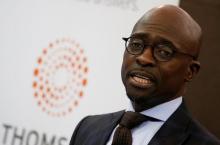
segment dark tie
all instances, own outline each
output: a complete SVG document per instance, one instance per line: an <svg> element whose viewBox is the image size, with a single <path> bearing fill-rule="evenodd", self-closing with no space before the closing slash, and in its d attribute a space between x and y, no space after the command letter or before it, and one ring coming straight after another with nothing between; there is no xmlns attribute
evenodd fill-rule
<svg viewBox="0 0 220 145"><path fill-rule="evenodd" d="M128 112L125 112L119 124L119 126L116 130L113 137L112 145L132 145L132 138L131 129L139 125L145 121L158 121L160 120L150 117L146 116L136 112L126 111Z"/></svg>

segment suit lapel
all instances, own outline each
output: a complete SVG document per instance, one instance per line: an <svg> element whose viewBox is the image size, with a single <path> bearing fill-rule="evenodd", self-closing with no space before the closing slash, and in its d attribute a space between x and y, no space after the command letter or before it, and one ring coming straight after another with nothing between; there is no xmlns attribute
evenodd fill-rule
<svg viewBox="0 0 220 145"><path fill-rule="evenodd" d="M187 109L186 110L185 106L183 102L180 106L171 116L164 124L155 135L152 139L148 145L182 145L189 135L187 130L191 119L189 116Z"/></svg>
<svg viewBox="0 0 220 145"><path fill-rule="evenodd" d="M183 145L184 141L189 137L188 128L189 125L191 121L191 117L190 117L186 108L185 107L184 103L183 102L180 106L171 116L164 124L154 136L148 145ZM96 145L106 145L107 142L112 132L117 125L124 112L125 111L121 111L116 113L111 114L111 119L108 118L106 122L100 122L100 124L105 124L104 127L105 125L104 129L103 127L95 131L91 137L94 142L90 143ZM98 138L100 140L93 140L94 138Z"/></svg>
<svg viewBox="0 0 220 145"><path fill-rule="evenodd" d="M106 126L104 128L100 128L96 133L93 134L97 135L93 137L98 138L100 139L98 141L97 139L96 145L106 145L107 142L110 137L112 132L117 125L118 125L119 121L124 113L124 111L119 111L121 112L114 113L111 115L111 119L108 119L109 122L104 122Z"/></svg>

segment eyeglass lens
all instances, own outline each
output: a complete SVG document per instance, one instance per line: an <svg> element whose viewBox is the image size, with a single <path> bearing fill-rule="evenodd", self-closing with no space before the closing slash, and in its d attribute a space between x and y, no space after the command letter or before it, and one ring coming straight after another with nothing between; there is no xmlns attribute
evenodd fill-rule
<svg viewBox="0 0 220 145"><path fill-rule="evenodd" d="M129 53L135 55L141 55L147 47L151 47L153 51L153 56L159 61L166 61L170 60L173 56L174 55L174 51L172 47L167 44L158 44L151 46L153 45L149 45L145 44L144 40L138 38L134 38L130 37L132 38L128 38L125 45L126 45L126 48Z"/></svg>

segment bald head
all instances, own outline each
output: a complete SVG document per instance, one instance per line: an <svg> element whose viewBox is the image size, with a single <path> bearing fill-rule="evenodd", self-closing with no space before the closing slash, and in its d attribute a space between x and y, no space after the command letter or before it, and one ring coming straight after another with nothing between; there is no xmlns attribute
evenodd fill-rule
<svg viewBox="0 0 220 145"><path fill-rule="evenodd" d="M176 6L172 5L164 5L157 7L150 10L144 14L141 18L136 24L133 29L132 34L137 33L143 33L142 30L145 33L152 32L156 33L161 36L166 38L173 42L176 47L184 51L182 52L188 53L196 57L198 57L201 43L201 40L202 32L200 27L194 19L186 12L182 9Z"/></svg>

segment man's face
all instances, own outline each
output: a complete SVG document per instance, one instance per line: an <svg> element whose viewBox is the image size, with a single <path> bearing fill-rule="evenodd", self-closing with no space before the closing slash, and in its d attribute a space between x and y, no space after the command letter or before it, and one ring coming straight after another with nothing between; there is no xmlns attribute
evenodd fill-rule
<svg viewBox="0 0 220 145"><path fill-rule="evenodd" d="M183 95L184 91L186 79L190 73L190 65L192 58L188 56L184 55L175 55L168 61L159 61L154 57L153 52L151 47L146 47L143 53L139 55L133 55L125 51L123 61L121 73L123 82L128 96L133 103L133 105L141 106L143 107L139 109L151 107L156 105L170 100L179 96ZM147 20L149 24L140 21L135 27L131 35L133 37L144 40L148 44L153 45L157 44L161 44L166 41L176 47L179 51L183 52L188 53L184 47L187 42L185 39L185 34L184 29L180 27L178 28L176 24L172 24L169 22L163 21L163 23L152 20Z"/></svg>

